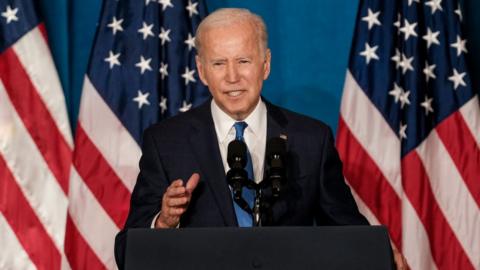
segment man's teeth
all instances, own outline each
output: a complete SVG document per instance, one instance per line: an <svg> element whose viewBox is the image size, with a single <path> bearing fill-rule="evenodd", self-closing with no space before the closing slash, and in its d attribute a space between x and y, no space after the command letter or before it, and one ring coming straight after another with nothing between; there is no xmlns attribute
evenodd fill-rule
<svg viewBox="0 0 480 270"><path fill-rule="evenodd" d="M232 97L234 97L239 96L242 92L241 90L237 90L235 91L231 91L227 92L227 96L228 95Z"/></svg>

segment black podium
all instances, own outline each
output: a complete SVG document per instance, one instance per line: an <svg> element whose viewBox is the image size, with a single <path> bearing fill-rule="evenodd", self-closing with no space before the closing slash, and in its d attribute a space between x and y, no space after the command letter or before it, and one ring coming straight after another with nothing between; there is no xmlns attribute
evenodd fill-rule
<svg viewBox="0 0 480 270"><path fill-rule="evenodd" d="M200 269L277 269L366 269L370 270L383 269L395 269L393 262L389 239L386 228L381 226L337 226L333 227L268 227L246 228L205 228L157 230L153 229L132 229L127 232L127 239L125 265L125 270L168 269Z"/></svg>

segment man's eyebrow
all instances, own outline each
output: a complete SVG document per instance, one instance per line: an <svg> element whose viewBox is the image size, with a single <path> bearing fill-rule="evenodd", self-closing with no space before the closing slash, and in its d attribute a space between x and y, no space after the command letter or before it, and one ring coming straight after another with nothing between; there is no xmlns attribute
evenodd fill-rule
<svg viewBox="0 0 480 270"><path fill-rule="evenodd" d="M246 56L241 56L234 58L237 60L252 59L252 57L248 55Z"/></svg>
<svg viewBox="0 0 480 270"><path fill-rule="evenodd" d="M210 59L209 62L223 62L227 61L226 58L213 58L215 59Z"/></svg>
<svg viewBox="0 0 480 270"><path fill-rule="evenodd" d="M210 59L208 61L209 63L220 62L225 62L229 60L227 58L223 58L219 57L220 58L216 58ZM238 61L239 60L250 60L253 58L250 56L237 56L239 57L235 57L234 60Z"/></svg>

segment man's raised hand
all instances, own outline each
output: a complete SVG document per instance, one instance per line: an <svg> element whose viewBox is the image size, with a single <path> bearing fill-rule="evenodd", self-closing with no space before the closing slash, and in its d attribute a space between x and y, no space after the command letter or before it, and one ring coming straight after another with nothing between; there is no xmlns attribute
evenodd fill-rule
<svg viewBox="0 0 480 270"><path fill-rule="evenodd" d="M178 226L182 214L185 213L191 200L192 193L198 184L200 177L198 173L194 173L187 182L185 186L183 186L183 181L180 179L173 181L167 189L163 196L162 201L162 206L160 214L157 219L155 223L155 228L174 228Z"/></svg>

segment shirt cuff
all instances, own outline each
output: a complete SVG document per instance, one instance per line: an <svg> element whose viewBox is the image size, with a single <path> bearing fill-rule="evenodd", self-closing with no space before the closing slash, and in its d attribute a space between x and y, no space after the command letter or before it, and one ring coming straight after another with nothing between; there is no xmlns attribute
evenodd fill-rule
<svg viewBox="0 0 480 270"><path fill-rule="evenodd" d="M150 228L155 229L155 225L156 221L159 216L161 212L160 210L159 214L158 212L153 219L152 223L151 224ZM176 227L176 229L180 228L180 222Z"/></svg>
<svg viewBox="0 0 480 270"><path fill-rule="evenodd" d="M156 221L159 216L161 212L157 213L153 219L153 220L151 224L150 228L154 229L155 227L155 225Z"/></svg>

